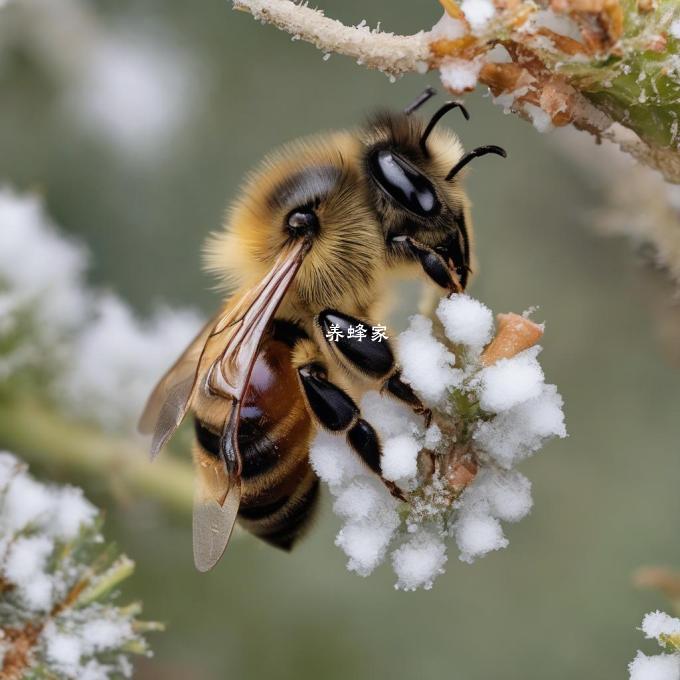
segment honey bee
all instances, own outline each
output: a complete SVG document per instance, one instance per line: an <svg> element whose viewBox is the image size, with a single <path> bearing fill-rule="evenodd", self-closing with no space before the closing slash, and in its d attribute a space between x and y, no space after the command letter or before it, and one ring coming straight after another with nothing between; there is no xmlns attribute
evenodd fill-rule
<svg viewBox="0 0 680 680"><path fill-rule="evenodd" d="M430 413L402 377L389 340L351 332L351 327L371 329L378 321L394 275L419 274L438 290L463 292L469 279L472 245L469 201L461 186L459 173L472 159L490 153L506 156L499 146L483 146L465 154L456 135L435 127L444 114L456 107L469 117L463 105L451 101L440 108L426 124L414 114L435 92L429 88L402 112L379 112L356 130L326 134L290 143L272 155L248 179L228 215L225 229L209 238L206 248L207 264L233 291L220 312L208 323L155 387L140 421L140 431L153 434L151 452L154 458L190 411L196 428L193 454L197 475L193 525L194 561L200 571L210 570L219 560L229 540L236 520L248 531L275 546L289 550L308 527L318 501L319 481L309 463L308 448L316 427L344 435L350 447L399 499L400 488L381 477L379 438L371 424L362 418L357 402L365 390L373 387L404 403L428 422Z"/></svg>

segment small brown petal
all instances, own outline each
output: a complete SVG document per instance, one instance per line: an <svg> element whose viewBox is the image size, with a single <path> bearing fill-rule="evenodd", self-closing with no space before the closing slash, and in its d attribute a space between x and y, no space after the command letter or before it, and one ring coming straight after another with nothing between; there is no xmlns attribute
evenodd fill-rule
<svg viewBox="0 0 680 680"><path fill-rule="evenodd" d="M447 481L454 492L459 493L463 490L473 481L477 474L478 468L477 463L471 458L465 458L456 461L446 475Z"/></svg>
<svg viewBox="0 0 680 680"><path fill-rule="evenodd" d="M680 572L675 572L667 568L661 567L641 567L633 574L633 581L636 586L640 588L653 588L661 591L671 600L676 601L680 601Z"/></svg>
<svg viewBox="0 0 680 680"><path fill-rule="evenodd" d="M484 351L481 358L483 364L488 367L501 359L510 358L536 344L543 335L543 326L538 324L527 318L514 313L496 315L498 327L496 335Z"/></svg>
<svg viewBox="0 0 680 680"><path fill-rule="evenodd" d="M647 45L647 49L654 52L661 53L665 51L667 46L667 39L665 35L661 34L656 34L658 35L651 36L649 41Z"/></svg>

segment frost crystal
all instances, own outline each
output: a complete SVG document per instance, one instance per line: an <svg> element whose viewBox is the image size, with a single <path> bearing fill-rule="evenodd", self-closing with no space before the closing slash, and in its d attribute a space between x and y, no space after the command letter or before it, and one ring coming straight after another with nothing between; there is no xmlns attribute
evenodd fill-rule
<svg viewBox="0 0 680 680"><path fill-rule="evenodd" d="M653 638L658 640L662 634L669 635L680 634L680 619L672 617L665 613L657 610L644 616L642 624L642 629L647 638Z"/></svg>
<svg viewBox="0 0 680 680"><path fill-rule="evenodd" d="M477 558L483 556L489 552L507 547L508 541L505 537L499 521L489 515L473 513L463 513L454 526L454 534L458 547L461 551L460 559L465 562L471 563Z"/></svg>
<svg viewBox="0 0 680 680"><path fill-rule="evenodd" d="M55 227L45 215L40 200L32 196L20 196L0 186L0 341L2 348L0 355L0 381L9 378L19 371L44 365L45 357L56 363L64 356L69 339L86 318L88 302L83 282L86 260L83 249L59 235Z"/></svg>
<svg viewBox="0 0 680 680"><path fill-rule="evenodd" d="M136 421L154 384L186 347L202 324L197 314L187 311L160 310L150 321L142 322L137 319L130 308L117 297L107 295L100 297L90 323L79 334L74 343L75 359L59 381L60 393L67 399L70 409L81 417L92 419L109 430L125 428Z"/></svg>
<svg viewBox="0 0 680 680"><path fill-rule="evenodd" d="M468 61L461 59L449 59L440 66L440 75L443 85L452 92L459 93L472 90L476 87L478 76L483 63L479 60Z"/></svg>
<svg viewBox="0 0 680 680"><path fill-rule="evenodd" d="M542 133L547 132L553 129L552 119L549 114L539 107L533 104L527 102L523 104L524 109L537 131Z"/></svg>
<svg viewBox="0 0 680 680"><path fill-rule="evenodd" d="M532 399L540 396L544 381L543 372L536 358L536 351L528 350L516 356L508 359L503 359L482 371L480 375L481 386L480 397L480 405L483 410L497 413L501 413Z"/></svg>
<svg viewBox="0 0 680 680"><path fill-rule="evenodd" d="M402 373L403 378L409 383L430 402L438 402L444 397L449 389L459 382L462 376L462 372L453 368L456 356L432 336L432 321L422 316L416 315L411 318L410 327L398 337L398 351L403 364Z"/></svg>
<svg viewBox="0 0 680 680"><path fill-rule="evenodd" d="M140 609L135 605L121 608L112 603L109 594L121 580L131 573L132 564L125 556L114 559L107 553L101 554L101 538L98 532L98 511L84 497L80 488L46 486L29 477L25 467L12 454L0 451L0 584L0 640L10 640L0 645L0 676L4 670L2 658L15 651L13 664L23 664L12 672L22 672L21 677L44 677L31 672L50 672L49 676L73 680L104 680L131 676L131 666L124 652L130 646L145 654L146 644L138 630L158 628L157 624L143 624L134 618ZM11 638L5 638L4 629L12 630Z"/></svg>
<svg viewBox="0 0 680 680"><path fill-rule="evenodd" d="M672 22L669 28L669 31L672 36L680 41L680 18Z"/></svg>
<svg viewBox="0 0 680 680"><path fill-rule="evenodd" d="M394 571L398 578L395 588L406 590L415 590L420 587L430 589L436 576L444 572L444 566L447 560L446 547L443 541L437 533L425 530L421 530L413 535L391 554Z"/></svg>
<svg viewBox="0 0 680 680"><path fill-rule="evenodd" d="M430 36L432 40L455 40L464 36L466 32L465 26L462 22L455 19L445 12L437 23L433 27L430 32Z"/></svg>
<svg viewBox="0 0 680 680"><path fill-rule="evenodd" d="M464 0L461 4L461 9L474 32L484 28L489 21L495 14L495 8L492 0Z"/></svg>
<svg viewBox="0 0 680 680"><path fill-rule="evenodd" d="M636 656L629 666L630 680L680 680L680 654L663 654L648 656L639 651Z"/></svg>
<svg viewBox="0 0 680 680"><path fill-rule="evenodd" d="M417 470L417 457L421 447L416 439L408 435L400 435L384 441L384 449L381 460L381 468L385 478L392 481L409 480L415 477Z"/></svg>
<svg viewBox="0 0 680 680"><path fill-rule="evenodd" d="M437 315L443 325L447 337L454 343L466 346L479 351L491 340L493 329L493 316L491 310L480 302L466 295L461 294L442 299L437 309Z"/></svg>
<svg viewBox="0 0 680 680"><path fill-rule="evenodd" d="M566 437L561 398L554 385L547 385L537 358L541 348L525 345L488 363L486 349L495 343L493 317L488 307L466 295L453 295L440 302L436 312L442 328L435 328L432 320L418 315L412 317L408 329L397 338L398 356L403 379L409 382L433 416L429 427L404 404L373 390L365 393L360 403L362 417L375 427L382 444L381 469L384 478L397 486L407 503L400 503L376 474L363 464L342 435L319 432L310 446L310 460L315 471L335 495L334 512L344 521L335 542L348 556L348 568L365 577L389 556L399 590L429 589L447 562L447 543L455 541L462 561L469 562L508 545L501 522L518 522L532 510L531 482L513 467L552 437ZM516 314L504 327L516 334L523 323L530 325L536 339L543 328ZM499 324L498 337L504 332Z"/></svg>
<svg viewBox="0 0 680 680"><path fill-rule="evenodd" d="M638 651L635 658L628 666L630 680L680 680L680 620L658 610L644 616L641 628L647 638L656 639L660 646L674 653L665 653L649 656L645 655L642 651Z"/></svg>

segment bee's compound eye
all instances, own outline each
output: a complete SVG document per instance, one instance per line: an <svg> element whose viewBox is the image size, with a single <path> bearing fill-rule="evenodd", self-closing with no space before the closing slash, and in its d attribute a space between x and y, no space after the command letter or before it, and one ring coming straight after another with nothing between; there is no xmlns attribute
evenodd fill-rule
<svg viewBox="0 0 680 680"><path fill-rule="evenodd" d="M287 227L290 233L295 236L300 236L312 234L318 232L319 227L319 223L317 215L313 210L306 208L294 209L288 216L287 221Z"/></svg>
<svg viewBox="0 0 680 680"><path fill-rule="evenodd" d="M411 212L422 217L429 217L439 213L440 205L431 182L421 173L399 156L386 149L375 152L370 158L370 170L378 185L397 202Z"/></svg>

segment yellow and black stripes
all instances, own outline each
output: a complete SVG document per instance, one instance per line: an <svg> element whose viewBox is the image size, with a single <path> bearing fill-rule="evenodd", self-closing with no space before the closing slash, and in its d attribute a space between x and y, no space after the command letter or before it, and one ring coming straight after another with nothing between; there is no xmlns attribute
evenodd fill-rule
<svg viewBox="0 0 680 680"><path fill-rule="evenodd" d="M256 423L248 419L241 419L238 436L239 449L242 461L241 476L242 480L250 480L269 471L276 466L280 458L279 447ZM206 453L215 458L220 458L220 445L221 435L215 433L210 430L199 420L195 418L195 432L197 442Z"/></svg>
<svg viewBox="0 0 680 680"><path fill-rule="evenodd" d="M307 524L312 518L318 495L318 480L309 466L306 456L306 439L302 445L269 436L251 423L245 428L242 420L239 433L239 448L243 464L241 478L244 489L243 499L238 515L240 523L249 532L278 547L289 550L297 538L302 535ZM220 459L220 435L211 430L197 418L195 424L196 442L200 452L214 460ZM303 457L297 458L295 449L302 452Z"/></svg>
<svg viewBox="0 0 680 680"><path fill-rule="evenodd" d="M239 514L240 524L251 533L270 544L289 551L309 526L318 504L319 492L319 480L309 468L291 495L283 495L277 499L263 504L241 507Z"/></svg>

